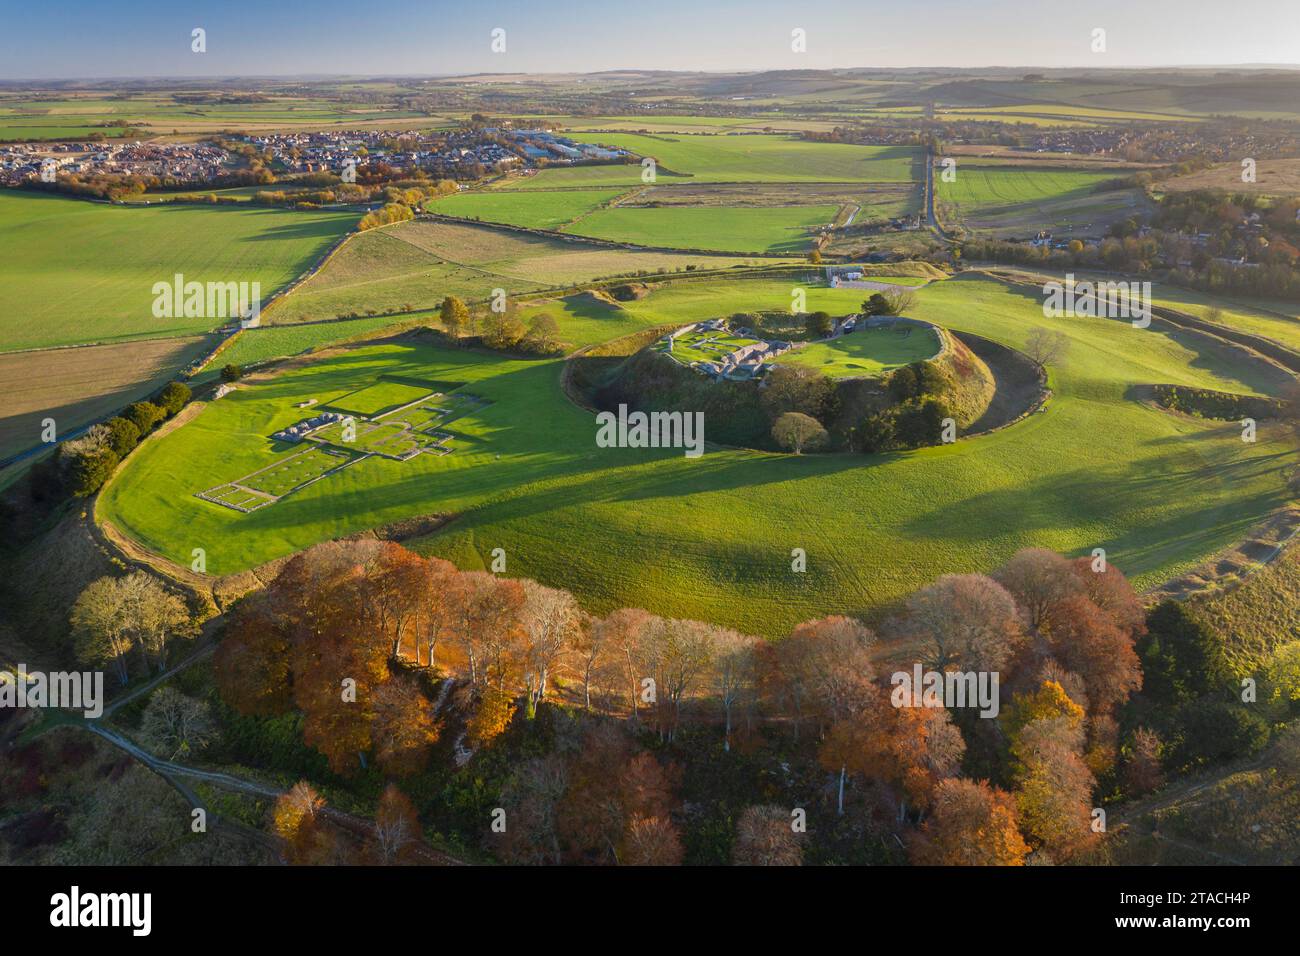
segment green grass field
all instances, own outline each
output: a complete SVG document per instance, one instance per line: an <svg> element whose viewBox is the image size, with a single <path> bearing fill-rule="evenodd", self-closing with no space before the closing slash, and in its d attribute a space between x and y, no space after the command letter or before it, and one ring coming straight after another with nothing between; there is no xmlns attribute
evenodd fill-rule
<svg viewBox="0 0 1300 956"><path fill-rule="evenodd" d="M108 97L100 95L70 96L51 95L36 97L20 94L0 96L0 141L29 139L88 138L97 134L109 138L120 138L126 130L105 123L126 122L149 135L242 129L344 126L350 130L365 125L415 120L423 114L405 111L366 108L321 98L293 95L274 95L261 102L229 103L201 103L176 101L171 95L140 94Z"/></svg>
<svg viewBox="0 0 1300 956"><path fill-rule="evenodd" d="M996 235L1031 232L1047 227L1061 237L1073 231L1083 234L1101 234L1113 220L1140 212L1144 205L1134 189L1098 190L1101 184L1117 178L1118 173L1103 171L965 165L958 159L955 182L943 182L938 168L935 177L940 214L945 221L956 220L977 232L986 232Z"/></svg>
<svg viewBox="0 0 1300 956"><path fill-rule="evenodd" d="M234 572L321 541L419 514L446 513L460 516L441 533L413 545L480 568L494 547L506 548L513 573L572 589L594 610L634 604L662 613L696 616L771 635L815 614L867 612L942 573L991 569L1020 547L1037 545L1077 554L1102 546L1114 563L1147 585L1184 570L1242 536L1254 522L1286 501L1285 476L1297 457L1281 431L1264 422L1257 444L1243 444L1237 424L1188 419L1155 410L1130 398L1132 385L1167 382L1238 391L1273 393L1283 384L1226 352L1202 349L1195 341L1104 319L1044 318L1039 299L975 274L921 289L913 315L1020 347L1034 325L1060 329L1073 343L1066 364L1052 373L1053 398L1044 412L1010 428L947 446L884 456L791 456L716 449L693 461L674 451L597 448L594 420L560 393L558 360L529 362L405 343L364 347L239 390L207 408L191 423L137 451L99 499L98 514L144 544L180 561L204 546L212 573ZM262 436L302 417L291 403L313 396L324 402L372 384L383 374L460 382L491 402L456 421L462 443L453 455L419 455L407 462L369 459L247 516L193 497L194 493L269 464L275 456ZM624 327L697 319L778 305L782 282L737 282L674 285L621 309ZM849 311L854 296L838 290L809 289L809 308ZM791 575L788 556L794 546L808 549L808 573Z"/></svg>
<svg viewBox="0 0 1300 956"><path fill-rule="evenodd" d="M839 207L831 205L812 206L760 207L673 206L656 208L634 207L605 208L594 212L565 230L572 233L643 245L738 252L799 253L811 248L813 229L831 224Z"/></svg>
<svg viewBox="0 0 1300 956"><path fill-rule="evenodd" d="M245 366L296 355L363 338L370 338L390 329L397 331L436 321L436 313L425 312L399 316L386 315L340 321L316 322L308 324L258 327L238 333L234 341L211 361L201 372L200 379L212 378L227 364Z"/></svg>
<svg viewBox="0 0 1300 956"><path fill-rule="evenodd" d="M428 395L435 389L431 386L423 386L394 381L380 381L347 394L333 399L321 409L370 418L378 418Z"/></svg>
<svg viewBox="0 0 1300 956"><path fill-rule="evenodd" d="M939 352L939 340L932 330L909 326L896 328L870 328L856 331L827 342L812 343L780 357L775 364L795 364L809 366L833 378L876 377L904 365L934 357Z"/></svg>
<svg viewBox="0 0 1300 956"><path fill-rule="evenodd" d="M784 135L718 135L605 133L591 137L602 143L625 148L640 156L652 156L658 164L657 175L666 182L865 182L902 183L921 179L921 150L908 147L816 143ZM542 189L600 183L642 185L640 165L546 169L520 183L523 188ZM674 174L690 179L671 179Z"/></svg>
<svg viewBox="0 0 1300 956"><path fill-rule="evenodd" d="M619 189L591 190L522 191L485 190L469 191L444 197L428 205L430 211L447 215L540 229L555 230L572 223L620 195L624 191Z"/></svg>
<svg viewBox="0 0 1300 956"><path fill-rule="evenodd" d="M358 218L355 213L290 211L267 208L172 205L143 207L114 206L64 198L6 191L0 194L0 299L6 306L0 318L0 351L125 339L167 337L209 330L230 321L222 318L156 318L152 311L155 282L170 282L178 272L188 281L260 282L263 302L315 262Z"/></svg>

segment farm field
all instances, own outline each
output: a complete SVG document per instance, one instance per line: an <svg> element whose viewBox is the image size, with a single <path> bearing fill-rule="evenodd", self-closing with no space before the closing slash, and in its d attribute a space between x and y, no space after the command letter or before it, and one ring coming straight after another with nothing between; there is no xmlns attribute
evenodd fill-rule
<svg viewBox="0 0 1300 956"><path fill-rule="evenodd" d="M831 204L861 206L857 219L888 218L921 211L921 188L915 184L687 184L676 182L641 188L618 200L618 207L658 206L735 207L803 206Z"/></svg>
<svg viewBox="0 0 1300 956"><path fill-rule="evenodd" d="M735 252L800 253L811 248L814 231L831 224L839 207L832 205L812 206L746 207L689 206L605 208L592 213L565 231L604 239L653 246L665 246Z"/></svg>
<svg viewBox="0 0 1300 956"><path fill-rule="evenodd" d="M429 211L447 215L539 229L556 230L574 222L620 195L623 189L591 190L524 191L486 190L469 191L444 197L428 204Z"/></svg>
<svg viewBox="0 0 1300 956"><path fill-rule="evenodd" d="M1116 178L1120 174L1093 170L1034 170L1017 167L983 167L958 163L955 182L943 182L936 168L936 190L942 219L950 223L958 221L978 233L1000 235L1032 233L1049 224L1056 235L1083 234L1102 234L1112 221L1141 211L1143 201L1135 189L1099 190L1100 185Z"/></svg>
<svg viewBox="0 0 1300 956"><path fill-rule="evenodd" d="M338 321L326 321L278 326L272 325L241 331L230 345L214 358L198 375L200 381L216 376L226 364L245 366L304 353L363 338L371 338L391 330L399 330L437 321L437 314L432 312L418 312L399 316L385 315Z"/></svg>
<svg viewBox="0 0 1300 956"><path fill-rule="evenodd" d="M156 318L152 313L154 283L171 281L178 272L188 281L260 282L263 302L310 266L357 221L357 213L291 211L267 208L176 205L124 207L49 196L5 191L0 200L0 351L51 346L182 335L211 330L229 320L218 318Z"/></svg>
<svg viewBox="0 0 1300 956"><path fill-rule="evenodd" d="M511 191L519 189L536 189L542 191L563 189L604 188L620 187L624 190L643 185L642 168L639 164L613 164L570 167L552 167L527 175L510 175L489 186L504 191ZM666 183L691 182L691 177L667 170L657 170L657 181Z"/></svg>
<svg viewBox="0 0 1300 956"><path fill-rule="evenodd" d="M1115 109L1099 107L1055 105L1048 103L1037 103L995 107L965 107L946 109L946 113L957 115L970 114L982 114L999 115L1013 120L1023 116L1049 118L1079 119L1112 122L1148 121L1155 122L1195 122L1196 118L1180 114L1148 111Z"/></svg>
<svg viewBox="0 0 1300 956"><path fill-rule="evenodd" d="M1052 373L1053 398L1045 411L1013 427L952 445L884 456L792 456L714 449L694 461L670 450L600 449L594 444L595 422L559 391L559 360L526 362L402 342L356 348L245 387L204 409L191 423L136 452L99 500L98 515L142 543L180 561L201 545L216 575L243 569L312 544L418 514L457 514L445 531L413 544L468 567L482 567L495 546L507 549L513 573L572 589L593 611L634 604L660 613L707 618L758 633L775 634L814 614L868 612L941 573L990 569L1027 544L1080 554L1099 546L1142 586L1184 570L1233 541L1286 499L1285 479L1296 453L1264 422L1256 444L1241 443L1237 425L1166 414L1129 398L1131 386L1159 381L1270 395L1283 387L1281 377L1201 341L1103 319L1044 319L1039 299L981 275L971 274L920 289L913 316L1020 347L1034 325L1059 329L1072 340L1068 361ZM268 462L264 435L302 417L291 403L313 397L324 403L365 386L384 374L459 381L491 403L456 422L465 444L453 454L348 468L249 516L193 498L193 493ZM619 310L626 322L660 325L788 304L788 283L675 283ZM851 310L852 290L809 289L809 309ZM807 547L810 574L790 574L789 551ZM581 548L555 549L556 540L581 541Z"/></svg>
<svg viewBox="0 0 1300 956"><path fill-rule="evenodd" d="M204 336L0 354L0 394L6 398L0 410L0 460L40 444L42 419L54 418L58 435L69 433L155 391L216 343Z"/></svg>
<svg viewBox="0 0 1300 956"><path fill-rule="evenodd" d="M571 285L600 278L664 270L719 269L762 261L740 257L707 256L614 249L474 225L424 219L363 233L350 239L323 268L265 315L264 324L279 325L374 312L393 313L435 307L448 293L472 302L485 300L499 287L512 296L544 288Z"/></svg>
<svg viewBox="0 0 1300 956"><path fill-rule="evenodd" d="M107 124L122 121L150 135L243 129L258 129L347 124L358 126L403 120L429 122L430 118L416 112L350 107L324 99L277 95L264 102L230 103L181 102L166 94L117 97L81 96L24 97L20 96L0 96L0 141L26 139L87 138L97 133L109 138L122 137L124 128Z"/></svg>
<svg viewBox="0 0 1300 956"><path fill-rule="evenodd" d="M927 328L903 326L897 328L865 328L826 342L811 343L779 357L774 364L795 364L811 367L832 378L876 377L902 366L934 357L939 352L939 341L934 332Z"/></svg>
<svg viewBox="0 0 1300 956"><path fill-rule="evenodd" d="M600 143L627 149L639 156L654 156L658 165L657 174L661 177L671 174L688 175L691 182L865 182L902 183L920 180L922 155L919 149L897 146L870 146L818 143L781 135L649 135L613 133L599 136ZM617 181L633 185L641 183L641 167L636 165L621 167L598 167L544 170L526 180L521 187L538 189L577 184L593 169L625 170L627 178Z"/></svg>
<svg viewBox="0 0 1300 956"><path fill-rule="evenodd" d="M1264 159L1257 162L1255 182L1242 182L1243 169L1240 162L1219 165L1167 180L1160 184L1163 190L1174 191L1217 189L1237 193L1251 193L1273 196L1300 196L1300 159Z"/></svg>

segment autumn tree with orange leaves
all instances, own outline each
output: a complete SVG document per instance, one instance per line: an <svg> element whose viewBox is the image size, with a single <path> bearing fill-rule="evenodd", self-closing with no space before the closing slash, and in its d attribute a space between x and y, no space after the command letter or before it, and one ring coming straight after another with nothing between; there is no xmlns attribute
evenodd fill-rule
<svg viewBox="0 0 1300 956"><path fill-rule="evenodd" d="M1020 834L1015 802L1011 795L982 781L954 778L941 781L934 790L932 811L910 849L913 862L923 865L959 866L1022 866L1031 849Z"/></svg>

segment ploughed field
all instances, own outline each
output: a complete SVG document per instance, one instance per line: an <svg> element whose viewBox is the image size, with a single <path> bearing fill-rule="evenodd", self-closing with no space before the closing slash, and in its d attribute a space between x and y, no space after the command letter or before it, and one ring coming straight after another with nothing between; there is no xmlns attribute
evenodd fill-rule
<svg viewBox="0 0 1300 956"><path fill-rule="evenodd" d="M187 565L193 548L205 548L211 574L237 572L313 544L418 515L456 515L442 532L407 543L470 567L485 567L494 548L505 548L510 572L574 590L593 611L627 604L775 635L808 616L870 611L943 573L992 569L1020 547L1038 545L1077 555L1097 547L1144 586L1188 569L1245 534L1248 528L1287 499L1285 479L1296 458L1279 426L1262 421L1257 443L1243 443L1239 425L1172 415L1135 400L1132 386L1161 382L1260 394L1279 392L1284 379L1241 355L1192 337L1099 318L1045 318L1039 297L977 273L919 289L911 316L1019 348L1035 325L1058 329L1072 340L1068 359L1050 375L1054 395L1044 410L1011 427L946 446L888 455L790 456L713 447L694 460L673 449L598 448L594 416L570 402L560 387L562 359L521 361L490 353L436 348L418 338L342 350L246 385L205 408L189 423L135 451L99 499L97 515L145 546ZM294 405L315 397L320 407L388 381L450 382L476 401L446 427L453 451L398 460L371 455L247 514L194 495L271 465L287 453L268 436L312 412ZM615 305L576 295L546 305L571 343L605 341L630 332L750 311L789 308L791 285L774 279L667 283L643 299ZM855 312L862 291L809 287L807 310ZM790 572L790 551L807 549L808 572Z"/></svg>

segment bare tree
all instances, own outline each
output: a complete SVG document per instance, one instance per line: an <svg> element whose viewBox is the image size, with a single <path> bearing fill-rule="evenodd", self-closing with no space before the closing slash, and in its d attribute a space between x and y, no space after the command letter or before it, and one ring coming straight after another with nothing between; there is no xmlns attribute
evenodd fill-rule
<svg viewBox="0 0 1300 956"><path fill-rule="evenodd" d="M150 749L165 759L172 760L199 752L215 737L215 727L208 706L203 702L187 696L169 686L163 686L152 695L142 717L140 729L140 740Z"/></svg>
<svg viewBox="0 0 1300 956"><path fill-rule="evenodd" d="M1042 367L1061 364L1069 351L1070 339L1063 332L1039 326L1030 330L1025 347L1026 354Z"/></svg>
<svg viewBox="0 0 1300 956"><path fill-rule="evenodd" d="M525 687L528 697L527 715L534 716L538 705L545 695L549 681L556 669L563 665L571 641L578 631L581 612L571 592L545 587L531 580L523 580L524 600L522 611L522 664Z"/></svg>
<svg viewBox="0 0 1300 956"><path fill-rule="evenodd" d="M713 628L710 634L712 666L711 670L712 688L724 711L724 749L730 751L733 711L738 704L749 698L756 683L758 639L726 628Z"/></svg>
<svg viewBox="0 0 1300 956"><path fill-rule="evenodd" d="M78 652L81 659L98 664L111 664L116 672L120 683L125 684L130 680L126 657L136 641L126 611L126 599L117 579L105 576L94 581L79 594L71 612L70 623L77 636Z"/></svg>
<svg viewBox="0 0 1300 956"><path fill-rule="evenodd" d="M666 704L671 706L672 718L666 730L661 721L660 734L672 740L680 723L682 700L708 670L712 655L710 625L697 621L670 619L655 619L653 625L647 629L648 660L653 668L657 697L662 698L666 695ZM661 714L664 708L665 701L659 698Z"/></svg>
<svg viewBox="0 0 1300 956"><path fill-rule="evenodd" d="M925 641L929 651L927 663L940 670L957 663L974 670L998 670L1006 664L1023 639L1017 606L1011 594L996 581L983 575L943 575L933 583L915 592L907 599L904 631Z"/></svg>
<svg viewBox="0 0 1300 956"><path fill-rule="evenodd" d="M159 579L143 571L137 571L120 580L118 584L123 593L123 608L130 629L135 633L138 645L147 658L152 657L154 668L160 672L165 669L168 640L174 636L191 637L198 631L183 598L168 590Z"/></svg>

